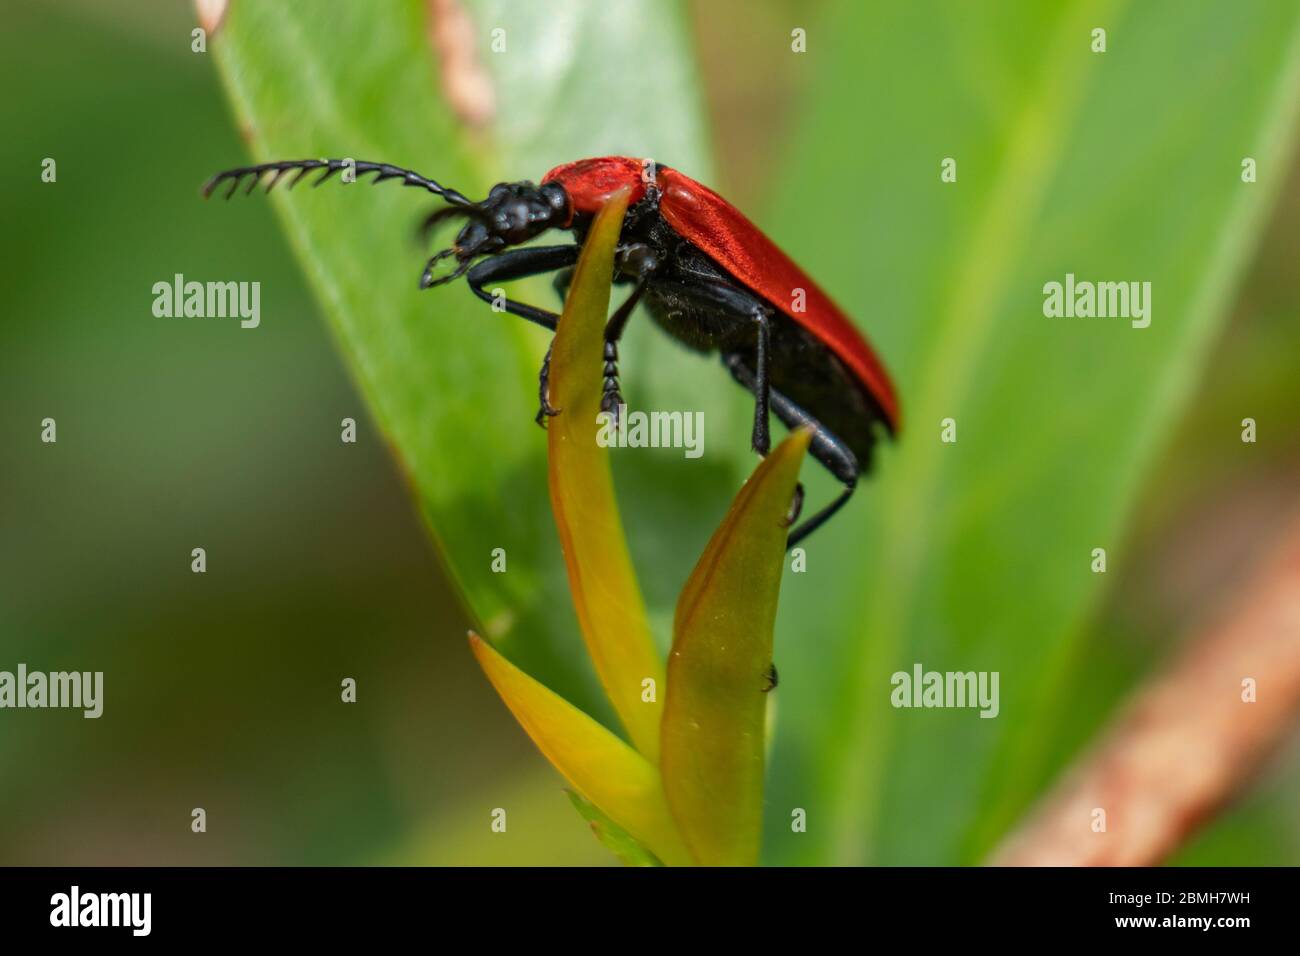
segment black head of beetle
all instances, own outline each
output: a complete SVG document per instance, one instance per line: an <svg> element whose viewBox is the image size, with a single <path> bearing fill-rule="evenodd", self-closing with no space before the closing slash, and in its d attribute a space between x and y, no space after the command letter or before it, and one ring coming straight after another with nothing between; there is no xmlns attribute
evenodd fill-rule
<svg viewBox="0 0 1300 956"><path fill-rule="evenodd" d="M485 199L477 203L449 206L430 215L423 223L425 233L444 219L462 215L469 220L458 233L452 246L434 255L427 264L420 283L422 289L450 282L464 274L476 258L524 243L550 229L564 226L571 218L570 200L565 189L557 183L547 183L540 186L526 181L514 183L500 183L493 187ZM439 262L455 257L456 267L445 275L435 278L434 273Z"/></svg>

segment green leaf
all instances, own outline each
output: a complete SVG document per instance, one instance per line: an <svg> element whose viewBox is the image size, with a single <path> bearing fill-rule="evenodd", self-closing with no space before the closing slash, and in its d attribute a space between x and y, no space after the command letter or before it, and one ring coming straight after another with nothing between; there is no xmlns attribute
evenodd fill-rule
<svg viewBox="0 0 1300 956"><path fill-rule="evenodd" d="M707 179L709 167L689 46L677 6L645 0L548 5L466 0L469 30L454 47L488 78L496 116L473 129L458 121L444 95L443 67L430 44L429 4L415 0L317 0L310 4L237 0L211 44L251 151L258 160L328 155L383 160L415 168L477 199L497 179L538 179L553 165L581 157L621 153L661 158ZM415 224L439 202L395 183L344 185L335 180L320 188L277 189L271 196L376 423L392 444L469 612L504 653L593 714L610 717L582 649L547 497L544 433L534 425L538 372L549 335L518 318L492 312L460 283L421 292L416 285L430 249L415 243ZM638 491L641 506L672 515L642 537L644 548L676 548L681 527L707 529L717 520L736 467L716 458L704 472L709 481L673 488L661 479ZM639 317L629 330L623 374L628 401L649 402L653 389L643 376L674 379L675 347ZM514 284L511 295L553 309L559 305L548 281ZM211 217L249 216L238 204L265 201L253 195L207 209ZM657 614L669 615L678 582L655 587ZM314 322L312 315L278 313L266 308L263 323ZM718 390L734 389L712 361L707 366ZM504 550L508 573L492 573L493 551ZM506 54L491 50L496 27L505 28ZM212 156L212 171L247 159ZM697 551L689 537L678 567ZM669 101L670 111L647 105Z"/></svg>
<svg viewBox="0 0 1300 956"><path fill-rule="evenodd" d="M774 756L770 846L775 860L930 864L978 861L1024 809L1065 755L1052 748L1052 727L1068 720L1098 678L1085 653L1091 616L1108 578L1123 571L1129 514L1150 465L1189 399L1291 154L1300 86L1300 6L1264 0L1225 7L1167 2L837 5L810 30L810 108L792 137L799 151L785 172L771 231L853 312L897 376L906 430L841 517L808 542L808 572L787 582L778 626L785 632L816 636L782 658L782 722ZM1000 672L1000 716L981 720L973 710L911 710L891 707L891 675L920 663L928 670ZM1137 330L1121 319L1046 319L1043 285L1070 273L1087 280L1152 282L1151 327ZM789 833L791 807L808 811L808 833ZM1108 574L1091 573L1091 551L1108 549ZM1242 447L1232 434L1206 437L1229 455ZM1260 181L1242 183L1241 160L1255 157ZM1108 30L1108 52L1091 53L1092 29ZM955 157L959 179L941 183L940 162ZM957 420L958 442L939 441L944 418ZM861 90L878 91L861 123Z"/></svg>
<svg viewBox="0 0 1300 956"><path fill-rule="evenodd" d="M587 820L593 833L601 844L611 851L626 865L648 867L663 866L660 861L625 830L615 823L596 806L576 792L571 790L566 792L575 808L583 818Z"/></svg>
<svg viewBox="0 0 1300 956"><path fill-rule="evenodd" d="M668 865L689 865L690 859L668 810L658 769L632 748L587 715L514 666L478 636L470 632L470 646L493 686L535 744L572 786Z"/></svg>
<svg viewBox="0 0 1300 956"><path fill-rule="evenodd" d="M610 295L614 255L628 201L627 189L612 197L595 220L585 242L552 347L548 399L557 412L548 422L550 496L569 575L570 590L587 647L608 697L637 747L652 762L658 761L661 706L657 689L663 687L663 664L651 634L642 597L628 551L614 491L608 448L597 441L604 374L604 335ZM656 690L646 700L645 680Z"/></svg>
<svg viewBox="0 0 1300 956"><path fill-rule="evenodd" d="M676 616L663 721L661 765L668 802L681 832L696 861L704 865L753 865L758 862L762 824L767 675L773 659L773 632L787 539L786 519L811 431L801 429L787 438L761 464L742 489L694 569L680 597Z"/></svg>

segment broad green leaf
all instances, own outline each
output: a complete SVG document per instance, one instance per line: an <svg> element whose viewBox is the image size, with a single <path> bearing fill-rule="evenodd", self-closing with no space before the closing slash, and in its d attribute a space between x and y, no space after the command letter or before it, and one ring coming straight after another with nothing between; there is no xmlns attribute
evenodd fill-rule
<svg viewBox="0 0 1300 956"><path fill-rule="evenodd" d="M512 713L545 756L579 793L668 865L689 865L690 859L667 809L659 770L636 751L596 721L517 668L475 634L470 633L470 645L485 673Z"/></svg>
<svg viewBox="0 0 1300 956"><path fill-rule="evenodd" d="M597 840L627 865L647 867L662 866L661 862L625 830L613 821L596 806L574 791L566 791L575 809L588 823Z"/></svg>
<svg viewBox="0 0 1300 956"><path fill-rule="evenodd" d="M613 256L629 198L626 189L610 199L589 231L553 343L549 383L549 402L557 410L548 425L550 496L569 575L570 590L587 647L608 697L639 750L652 762L658 761L663 665L650 630L636 577L628 552L613 485L608 448L598 442L604 361L604 335L613 271Z"/></svg>
<svg viewBox="0 0 1300 956"><path fill-rule="evenodd" d="M472 129L459 121L444 97L443 67L431 44L430 7L421 0L314 0L311 4L236 0L211 44L254 159L329 155L384 160L412 167L477 199L495 180L539 179L553 164L613 152L660 158L707 179L709 171L689 43L676 5L642 0L589 0L557 5L465 0L470 31L457 40L456 52L476 62L491 84L494 117ZM391 441L450 573L482 628L509 657L603 720L611 716L585 661L546 492L545 434L535 426L537 375L549 335L518 318L492 312L461 283L426 291L416 289L424 261L441 243L423 249L414 239L416 223L439 201L393 183L344 185L335 180L319 189L276 190L271 196L376 424ZM633 546L656 556L652 612L667 619L682 571L698 548L689 530L705 535L725 506L725 489L745 460L743 448L693 470L703 478L672 487L658 462L631 468L638 513L632 527ZM636 406L667 398L692 409L703 399L685 388L672 344L638 317L625 338L624 393ZM511 295L547 307L560 305L548 281L512 284ZM267 201L256 194L207 209L211 217L249 216L238 204ZM735 390L715 362L708 362L706 389ZM262 322L311 322L312 316L265 314ZM243 155L212 156L213 169L247 162ZM492 573L494 550L504 551L507 573ZM495 28L505 29L506 52L492 51ZM647 107L670 101L671 111ZM572 241L560 233L544 241Z"/></svg>
<svg viewBox="0 0 1300 956"><path fill-rule="evenodd" d="M1051 748L1053 726L1068 721L1107 671L1088 662L1089 624L1107 578L1123 571L1129 514L1146 474L1186 402L1194 400L1198 376L1292 153L1300 83L1300 7L1289 0L1254 0L1229 6L1167 2L834 5L809 31L810 106L792 140L800 145L785 173L770 228L854 315L897 377L907 428L842 516L808 542L808 571L787 581L778 628L803 637L782 660L782 721L774 756L768 845L776 860L935 864L979 861L1066 756ZM999 672L1000 716L981 720L973 709L916 710L891 707L891 675L920 663L928 670ZM1139 330L1123 319L1048 319L1043 313L1043 285L1069 274L1091 281L1150 281L1151 327ZM791 834L787 815L794 806L808 811L808 833ZM1207 436L1227 456L1241 451L1235 435ZM1107 548L1108 573L1091 573L1092 549ZM1242 182L1242 158L1257 160L1259 182ZM957 443L939 441L944 418L957 421ZM1091 52L1094 28L1107 29L1107 53ZM957 182L939 179L944 157L957 160Z"/></svg>
<svg viewBox="0 0 1300 956"><path fill-rule="evenodd" d="M761 464L739 492L731 508L702 555L681 594L676 615L663 720L661 765L668 801L681 832L696 861L704 865L753 865L758 863L762 826L767 675L773 659L773 634L787 538L786 519L811 431L799 430L786 439Z"/></svg>

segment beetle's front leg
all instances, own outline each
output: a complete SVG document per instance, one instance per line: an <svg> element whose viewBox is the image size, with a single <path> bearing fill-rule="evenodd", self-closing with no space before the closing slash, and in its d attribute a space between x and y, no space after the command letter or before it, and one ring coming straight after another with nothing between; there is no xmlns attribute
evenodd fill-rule
<svg viewBox="0 0 1300 956"><path fill-rule="evenodd" d="M488 291L486 284L495 281L509 281L561 269L557 284L573 272L570 267L577 257L581 247L575 246L533 247L506 252L484 260L468 270L468 281L471 289L478 297L495 306L498 302L496 290ZM525 318L553 332L558 318L555 313L503 297L499 303L506 311ZM539 373L539 409L534 421L544 428L546 420L560 412L548 402L549 371L551 351L549 346Z"/></svg>
<svg viewBox="0 0 1300 956"><path fill-rule="evenodd" d="M629 318L645 291L646 279L642 278L633 291L608 320L605 332L603 379L601 411L611 414L613 424L617 425L620 407L624 404L618 380L618 342ZM550 406L548 399L551 350L549 346L539 374L539 410L536 417L537 423L545 428L545 420L558 414L560 410ZM554 285L562 300L566 295L568 286L572 279L572 269L557 274Z"/></svg>
<svg viewBox="0 0 1300 956"><path fill-rule="evenodd" d="M576 244L545 247L531 247L503 252L480 261L467 271L467 281L473 293L484 301L507 312L524 318L554 332L558 318L556 313L503 297L498 297L499 290L489 290L486 286L492 282L506 282L567 268L575 262L581 249Z"/></svg>

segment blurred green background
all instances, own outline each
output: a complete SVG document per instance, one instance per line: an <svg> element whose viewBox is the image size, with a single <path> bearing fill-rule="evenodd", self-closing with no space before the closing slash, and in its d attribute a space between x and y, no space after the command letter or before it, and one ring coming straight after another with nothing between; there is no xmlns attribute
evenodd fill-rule
<svg viewBox="0 0 1300 956"><path fill-rule="evenodd" d="M7 6L0 61L11 95L3 102L4 315L0 331L0 425L5 436L0 494L0 668L103 670L107 702L99 721L66 711L0 711L0 864L501 863L608 862L543 762L482 678L464 643L465 617L450 592L391 457L352 388L266 202L216 206L201 201L197 187L214 171L245 159L210 57L190 52L193 11L185 4L25 2ZM252 331L222 319L175 323L153 318L151 286L175 274L262 281L262 324ZM490 833L490 811L510 807L508 833ZM57 419L58 444L40 444L39 422ZM359 421L356 445L338 440L343 417ZM207 574L190 573L190 550L207 548ZM189 831L194 806L208 810L208 833ZM40 161L57 159L58 183L40 183ZM340 703L340 681L358 681L358 703Z"/></svg>
<svg viewBox="0 0 1300 956"><path fill-rule="evenodd" d="M179 3L14 0L0 42L5 137L0 142L4 319L0 337L0 668L105 670L105 716L90 722L74 712L0 711L0 864L610 863L475 666L462 640L468 618L447 582L400 471L357 395L268 202L203 204L196 188L213 171L246 159L211 56L190 52L191 8ZM1092 675L1050 747L1057 763L1089 737L1127 686L1227 596L1300 486L1298 419L1300 164L1285 178L1204 379L1132 514L1122 566L1089 624ZM823 252L811 232L823 218L824 183L808 182L818 201L801 209L803 183L782 181L776 160L799 152L795 131L809 129L801 102L816 80L798 57L761 57L765 42L838 5L703 0L685 8L700 71L718 189L793 244ZM1239 802L1180 855L1180 863L1300 863L1300 746L1292 745ZM244 331L232 320L159 321L150 314L152 284L174 274L262 282L262 327ZM843 86L819 108L869 135L868 110L886 113L894 91ZM1203 438L1250 415L1269 422L1270 439L1229 461ZM979 94L994 97L1017 79L1011 62ZM778 751L777 767L796 780L806 758ZM339 443L339 420L359 421L357 445ZM492 834L489 813L510 807L510 831ZM58 420L58 444L39 443L40 420ZM358 704L339 703L342 678L357 678ZM207 548L208 573L190 573L190 549ZM42 158L58 160L58 184L40 183ZM905 326L885 330L886 355L898 354ZM208 833L190 832L191 808L207 809ZM893 214L887 189L870 207L883 223ZM404 239L420 208L392 226ZM371 238L343 237L359 257ZM783 712L794 728L818 717ZM829 268L853 268L848 249ZM632 535L650 520L630 514Z"/></svg>

